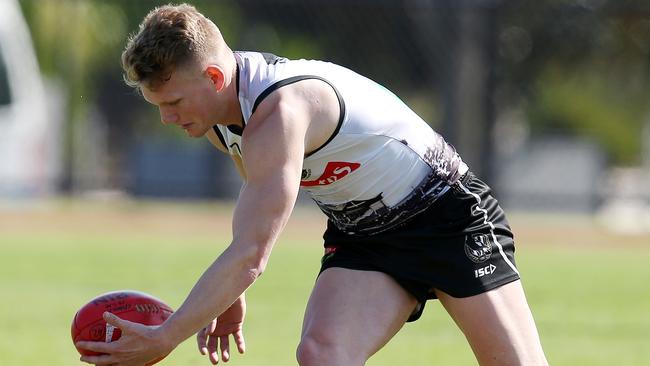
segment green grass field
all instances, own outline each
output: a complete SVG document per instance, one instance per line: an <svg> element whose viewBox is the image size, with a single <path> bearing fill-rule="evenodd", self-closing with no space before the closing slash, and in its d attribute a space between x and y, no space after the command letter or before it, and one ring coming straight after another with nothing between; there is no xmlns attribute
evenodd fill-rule
<svg viewBox="0 0 650 366"><path fill-rule="evenodd" d="M127 202L107 204L76 202L57 202L37 207L0 208L0 366L45 365L80 365L70 338L70 324L75 311L90 298L107 291L119 289L135 289L152 293L176 308L205 268L224 248L230 237L229 206L215 203L187 204L137 203ZM549 361L553 365L650 365L650 268L650 236L625 237L606 233L588 219L567 217L553 218L513 215L511 219L517 238L518 263ZM235 355L229 365L296 365L294 354L298 340L304 307L319 266L321 248L320 236L325 221L313 210L300 207L296 212L275 250L265 274L248 292L249 313L245 327L248 351L245 356ZM389 345L371 359L368 365L476 365L473 356L463 337L437 302L430 302L421 321L407 325ZM187 340L160 365L210 365L197 352L193 340Z"/></svg>

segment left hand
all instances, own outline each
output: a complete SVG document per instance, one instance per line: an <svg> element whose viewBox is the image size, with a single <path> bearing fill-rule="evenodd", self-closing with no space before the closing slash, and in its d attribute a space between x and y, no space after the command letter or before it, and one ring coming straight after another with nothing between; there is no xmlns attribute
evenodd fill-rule
<svg viewBox="0 0 650 366"><path fill-rule="evenodd" d="M109 343L103 342L95 342L81 341L76 344L79 348L107 354L98 356L81 356L81 361L99 366L140 366L148 364L161 359L171 352L175 347L165 338L163 333L159 331L159 326L147 326L122 319L113 314L107 312L103 314L104 320L109 324L121 330L121 336L117 341Z"/></svg>
<svg viewBox="0 0 650 366"><path fill-rule="evenodd" d="M224 362L230 361L230 347L229 336L233 337L237 348L240 354L245 353L245 342L243 332L243 324L246 313L246 309L245 296L242 294L226 311L197 333L197 344L202 355L207 355L212 364L215 365L219 362L219 356L217 350L218 347L221 352L221 357Z"/></svg>

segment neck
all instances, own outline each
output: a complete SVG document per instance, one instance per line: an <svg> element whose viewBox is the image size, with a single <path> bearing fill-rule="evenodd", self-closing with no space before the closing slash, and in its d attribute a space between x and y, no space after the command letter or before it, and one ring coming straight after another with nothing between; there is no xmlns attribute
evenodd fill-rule
<svg viewBox="0 0 650 366"><path fill-rule="evenodd" d="M227 120L228 124L233 124L238 126L243 127L243 119L239 100L238 91L239 87L238 68L236 61L233 54L232 60L232 64L231 69L232 70L227 92L229 103Z"/></svg>

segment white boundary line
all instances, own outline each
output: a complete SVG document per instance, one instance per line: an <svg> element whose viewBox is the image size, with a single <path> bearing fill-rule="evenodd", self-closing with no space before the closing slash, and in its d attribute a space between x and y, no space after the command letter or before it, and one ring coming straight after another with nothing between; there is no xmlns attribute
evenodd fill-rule
<svg viewBox="0 0 650 366"><path fill-rule="evenodd" d="M483 213L484 219L485 224L489 225L490 229L490 233L493 239L499 250L499 252L504 260L513 271L519 275L518 271L514 265L508 258L503 250L502 245L498 241L494 232L495 227L492 222L488 220L488 213L486 209L480 207L482 201L480 197L476 194L472 192L459 181L458 183L465 193L472 195L477 201L477 209Z"/></svg>

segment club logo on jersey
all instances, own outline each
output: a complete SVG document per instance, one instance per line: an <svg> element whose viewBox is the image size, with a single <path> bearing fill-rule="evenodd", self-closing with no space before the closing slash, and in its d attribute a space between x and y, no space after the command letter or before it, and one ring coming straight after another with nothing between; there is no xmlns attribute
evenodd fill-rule
<svg viewBox="0 0 650 366"><path fill-rule="evenodd" d="M490 236L487 234L475 234L466 236L464 248L467 256L472 262L476 263L480 263L484 262L490 258L492 253L492 242Z"/></svg>
<svg viewBox="0 0 650 366"><path fill-rule="evenodd" d="M302 172L301 176L301 180L303 180L307 179L311 177L311 169L303 169Z"/></svg>
<svg viewBox="0 0 650 366"><path fill-rule="evenodd" d="M314 180L306 181L301 181L300 185L304 187L315 186L328 185L334 183L339 180L343 178L354 171L359 168L361 164L357 163L345 162L329 162L326 166L324 171L322 175L318 178Z"/></svg>

